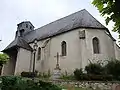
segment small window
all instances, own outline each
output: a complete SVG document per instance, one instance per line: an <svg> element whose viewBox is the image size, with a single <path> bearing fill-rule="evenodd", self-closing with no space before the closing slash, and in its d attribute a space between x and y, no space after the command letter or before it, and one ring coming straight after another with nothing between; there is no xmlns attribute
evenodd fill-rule
<svg viewBox="0 0 120 90"><path fill-rule="evenodd" d="M41 48L39 46L38 51L38 53L37 60L41 60Z"/></svg>
<svg viewBox="0 0 120 90"><path fill-rule="evenodd" d="M26 24L26 28L28 28L28 24Z"/></svg>
<svg viewBox="0 0 120 90"><path fill-rule="evenodd" d="M94 54L99 54L100 52L99 44L99 40L96 36L95 39L94 37L92 41L93 43L93 50Z"/></svg>
<svg viewBox="0 0 120 90"><path fill-rule="evenodd" d="M25 29L23 29L19 31L21 38L23 36L24 30Z"/></svg>
<svg viewBox="0 0 120 90"><path fill-rule="evenodd" d="M30 26L30 29L32 29L32 26Z"/></svg>
<svg viewBox="0 0 120 90"><path fill-rule="evenodd" d="M62 41L61 46L61 54L62 56L66 56L67 54L67 49L66 51L67 46L66 48L66 42L64 41Z"/></svg>
<svg viewBox="0 0 120 90"><path fill-rule="evenodd" d="M22 24L18 24L18 27L22 27Z"/></svg>

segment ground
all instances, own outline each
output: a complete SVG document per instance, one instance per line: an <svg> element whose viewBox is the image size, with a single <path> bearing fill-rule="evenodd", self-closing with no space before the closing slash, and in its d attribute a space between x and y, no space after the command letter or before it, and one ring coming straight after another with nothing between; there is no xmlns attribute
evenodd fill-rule
<svg viewBox="0 0 120 90"><path fill-rule="evenodd" d="M89 88L86 89L75 87L69 85L65 85L61 87L64 89L61 90L93 90Z"/></svg>

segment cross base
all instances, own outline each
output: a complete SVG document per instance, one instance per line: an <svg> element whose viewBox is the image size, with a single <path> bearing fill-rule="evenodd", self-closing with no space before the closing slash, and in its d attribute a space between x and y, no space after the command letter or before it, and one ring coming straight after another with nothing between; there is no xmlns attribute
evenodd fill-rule
<svg viewBox="0 0 120 90"><path fill-rule="evenodd" d="M57 65L56 63L56 68L53 69L57 70L61 70L58 63Z"/></svg>

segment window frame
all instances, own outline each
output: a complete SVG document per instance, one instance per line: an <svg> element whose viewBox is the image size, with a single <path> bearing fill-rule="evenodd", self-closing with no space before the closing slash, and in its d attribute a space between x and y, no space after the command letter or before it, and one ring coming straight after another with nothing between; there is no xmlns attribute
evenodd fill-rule
<svg viewBox="0 0 120 90"><path fill-rule="evenodd" d="M98 38L96 37L95 36L92 40L93 49L93 53L96 54L100 54L100 42Z"/></svg>
<svg viewBox="0 0 120 90"><path fill-rule="evenodd" d="M38 47L37 59L37 60L41 60L41 47Z"/></svg>
<svg viewBox="0 0 120 90"><path fill-rule="evenodd" d="M67 56L67 45L66 41L62 41L61 44L61 56Z"/></svg>

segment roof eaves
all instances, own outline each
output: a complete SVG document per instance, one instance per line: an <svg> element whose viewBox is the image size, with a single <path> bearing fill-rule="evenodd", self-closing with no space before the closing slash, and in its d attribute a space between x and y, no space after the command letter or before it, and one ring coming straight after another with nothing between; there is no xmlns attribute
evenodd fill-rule
<svg viewBox="0 0 120 90"><path fill-rule="evenodd" d="M74 30L78 29L79 28L94 29L99 29L103 30L104 29L108 29L106 28L101 28L89 27L77 27L75 28L61 32L57 33L57 32L51 35L47 35L44 37L37 39L38 41L43 40L49 38L54 37L61 34ZM31 41L30 43L29 41L29 44L34 42L35 41Z"/></svg>

